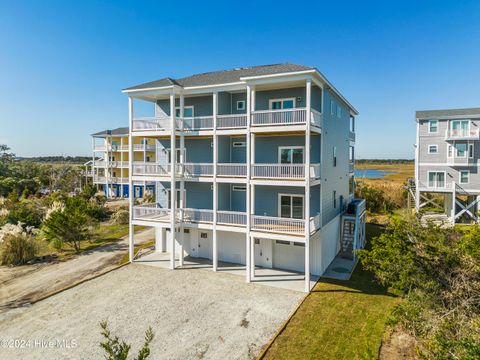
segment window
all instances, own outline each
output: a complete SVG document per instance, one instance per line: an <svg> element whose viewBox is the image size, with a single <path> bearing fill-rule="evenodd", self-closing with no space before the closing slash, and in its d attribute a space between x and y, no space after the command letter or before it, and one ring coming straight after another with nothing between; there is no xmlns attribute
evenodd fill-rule
<svg viewBox="0 0 480 360"><path fill-rule="evenodd" d="M350 130L351 132L355 132L355 120L354 116L350 116Z"/></svg>
<svg viewBox="0 0 480 360"><path fill-rule="evenodd" d="M337 105L337 118L341 118L342 114L342 109L341 107Z"/></svg>
<svg viewBox="0 0 480 360"><path fill-rule="evenodd" d="M456 152L456 156L459 157L466 157L467 149L467 144L463 143L458 143L460 144L455 144Z"/></svg>
<svg viewBox="0 0 480 360"><path fill-rule="evenodd" d="M271 110L287 109L291 109L295 108L295 98L286 98L284 99L274 99L269 101L269 105Z"/></svg>
<svg viewBox="0 0 480 360"><path fill-rule="evenodd" d="M303 200L304 200L303 195L279 194L279 217L287 218L302 219L304 218L303 209L304 211Z"/></svg>
<svg viewBox="0 0 480 360"><path fill-rule="evenodd" d="M294 242L293 245L296 246L305 247L305 243Z"/></svg>
<svg viewBox="0 0 480 360"><path fill-rule="evenodd" d="M330 111L331 115L335 115L335 104L333 100L331 100L330 103Z"/></svg>
<svg viewBox="0 0 480 360"><path fill-rule="evenodd" d="M350 162L354 162L355 156L354 158L355 153L354 149L356 149L352 146L350 146L349 149L349 158Z"/></svg>
<svg viewBox="0 0 480 360"><path fill-rule="evenodd" d="M354 188L355 184L354 180L354 176L351 176L349 179L349 194L352 195L354 194Z"/></svg>
<svg viewBox="0 0 480 360"><path fill-rule="evenodd" d="M447 156L447 157L452 158L453 156L453 149L452 145L448 145Z"/></svg>
<svg viewBox="0 0 480 360"><path fill-rule="evenodd" d="M245 100L240 100L242 101L237 101L236 104L236 109L239 110L245 110Z"/></svg>
<svg viewBox="0 0 480 360"><path fill-rule="evenodd" d="M438 120L429 120L428 125L428 132L431 133L437 133L438 131Z"/></svg>
<svg viewBox="0 0 480 360"><path fill-rule="evenodd" d="M304 162L304 148L300 146L296 146L298 147L279 147L278 150L278 162L282 164L303 164Z"/></svg>
<svg viewBox="0 0 480 360"><path fill-rule="evenodd" d="M146 162L150 162L151 160L150 156L146 156Z"/></svg>
<svg viewBox="0 0 480 360"><path fill-rule="evenodd" d="M469 179L470 171L468 170L461 170L459 173L459 180L460 184L467 184L469 183Z"/></svg>
<svg viewBox="0 0 480 360"><path fill-rule="evenodd" d="M208 233L202 232L201 235L202 240L203 239L207 239L208 237Z"/></svg>
<svg viewBox="0 0 480 360"><path fill-rule="evenodd" d="M474 144L469 144L468 147L468 156L469 158L473 158L474 156Z"/></svg>
<svg viewBox="0 0 480 360"><path fill-rule="evenodd" d="M428 154L437 154L438 152L438 145L429 145L428 148Z"/></svg>
<svg viewBox="0 0 480 360"><path fill-rule="evenodd" d="M233 191L246 191L246 186L243 186L233 185L232 188Z"/></svg>
<svg viewBox="0 0 480 360"><path fill-rule="evenodd" d="M450 122L451 128L451 136L463 137L468 136L469 132L470 122L469 120L453 120Z"/></svg>
<svg viewBox="0 0 480 360"><path fill-rule="evenodd" d="M336 167L337 165L337 148L335 147L333 147L333 166Z"/></svg>
<svg viewBox="0 0 480 360"><path fill-rule="evenodd" d="M276 244L286 245L290 245L290 242L288 241L278 240L274 241L276 242Z"/></svg>
<svg viewBox="0 0 480 360"><path fill-rule="evenodd" d="M336 208L337 206L336 191L337 190L333 190L333 207Z"/></svg>
<svg viewBox="0 0 480 360"><path fill-rule="evenodd" d="M438 172L434 171L432 172L428 172L428 187L433 188L444 188L445 186L445 172Z"/></svg>
<svg viewBox="0 0 480 360"><path fill-rule="evenodd" d="M233 142L232 146L235 147L246 147L246 142L241 141L243 142Z"/></svg>
<svg viewBox="0 0 480 360"><path fill-rule="evenodd" d="M194 107L192 106L184 106L184 117L189 118L194 116ZM180 107L176 107L176 117L180 117Z"/></svg>

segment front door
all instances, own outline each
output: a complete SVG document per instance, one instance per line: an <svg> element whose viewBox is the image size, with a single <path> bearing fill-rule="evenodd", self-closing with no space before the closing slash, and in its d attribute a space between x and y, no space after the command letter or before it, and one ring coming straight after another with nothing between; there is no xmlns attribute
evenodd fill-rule
<svg viewBox="0 0 480 360"><path fill-rule="evenodd" d="M142 196L141 192L141 188L142 187L138 186L133 187L135 188L135 195L134 193L135 198L140 198Z"/></svg>
<svg viewBox="0 0 480 360"><path fill-rule="evenodd" d="M254 252L255 266L258 266L266 268L272 268L272 244L271 240L267 239L254 239Z"/></svg>

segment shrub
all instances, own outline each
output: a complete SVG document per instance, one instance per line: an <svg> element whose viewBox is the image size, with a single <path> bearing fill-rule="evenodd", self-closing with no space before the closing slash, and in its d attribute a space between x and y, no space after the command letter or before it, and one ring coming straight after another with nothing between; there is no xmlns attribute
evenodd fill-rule
<svg viewBox="0 0 480 360"><path fill-rule="evenodd" d="M0 231L0 259L2 265L21 265L26 263L35 257L37 252L37 248L33 231L30 228L24 229L21 223L17 224L18 225L6 224Z"/></svg>
<svg viewBox="0 0 480 360"><path fill-rule="evenodd" d="M81 241L88 239L91 235L92 227L96 224L96 220L91 216L91 210L87 201L80 197L72 197L66 199L63 207L51 212L44 222L42 229L44 236L48 240L57 248L61 248L64 243L70 246L77 252L80 252L80 247Z"/></svg>
<svg viewBox="0 0 480 360"><path fill-rule="evenodd" d="M7 222L13 224L22 223L28 227L35 227L37 228L41 226L43 217L43 212L41 208L33 201L28 200L24 199L14 204L7 216Z"/></svg>
<svg viewBox="0 0 480 360"><path fill-rule="evenodd" d="M104 350L106 354L104 359L111 360L126 360L128 356L131 346L124 341L119 339L118 336L112 336L110 330L109 330L107 321L102 321L100 325L102 329L101 335L107 340L104 342L100 343L100 345ZM143 360L147 359L150 355L150 344L154 337L154 334L150 326L145 333L144 343L141 349L138 354L135 358L137 360Z"/></svg>
<svg viewBox="0 0 480 360"><path fill-rule="evenodd" d="M399 186L382 183L375 183L375 185L370 185L365 182L360 182L360 180L355 188L355 196L366 200L367 211L368 210L373 213L381 213L390 212L403 206L404 190Z"/></svg>
<svg viewBox="0 0 480 360"><path fill-rule="evenodd" d="M121 225L128 224L129 222L129 211L124 209L120 209L116 211L112 217L113 222L116 224Z"/></svg>

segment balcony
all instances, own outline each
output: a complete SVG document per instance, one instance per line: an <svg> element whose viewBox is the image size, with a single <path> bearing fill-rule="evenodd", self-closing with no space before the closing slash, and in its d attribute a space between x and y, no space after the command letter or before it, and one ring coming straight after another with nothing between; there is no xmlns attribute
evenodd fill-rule
<svg viewBox="0 0 480 360"><path fill-rule="evenodd" d="M354 131L349 131L349 139L351 142L355 142L356 140L356 135Z"/></svg>
<svg viewBox="0 0 480 360"><path fill-rule="evenodd" d="M472 166L477 164L477 159L468 157L447 157L447 164L451 166Z"/></svg>
<svg viewBox="0 0 480 360"><path fill-rule="evenodd" d="M304 125L307 121L307 112L305 108L294 108L292 109L268 110L263 110L253 111L251 117L251 125L255 127L267 126L290 125ZM168 117L141 117L133 119L133 131L167 131L171 130L171 119ZM200 116L192 117L176 118L176 129L179 130L183 127L184 131L213 130L213 116ZM247 125L247 114L227 114L225 115L217 115L217 129L246 129ZM322 118L321 113L312 108L310 118L311 124L321 128Z"/></svg>
<svg viewBox="0 0 480 360"><path fill-rule="evenodd" d="M479 140L480 138L480 133L479 128L472 128L470 129L447 129L445 133L445 139L448 140Z"/></svg>
<svg viewBox="0 0 480 360"><path fill-rule="evenodd" d="M259 179L283 179L287 180L296 179L305 179L305 164L280 164L277 163L273 164L252 164L252 177ZM310 164L310 178L320 178L320 164Z"/></svg>
<svg viewBox="0 0 480 360"><path fill-rule="evenodd" d="M303 180L305 177L305 164L252 164L252 178L263 179L298 180ZM185 163L176 165L177 175L187 178L200 177L213 177L214 173L214 163ZM134 162L133 167L133 175L166 176L171 175L171 164L165 164ZM219 163L217 166L217 177L227 177L242 178L247 176L247 165L242 163ZM311 164L310 169L310 178L315 179L320 178L320 164Z"/></svg>
<svg viewBox="0 0 480 360"><path fill-rule="evenodd" d="M142 151L153 152L156 150L155 145L151 144L134 144L133 146L133 150L136 151Z"/></svg>
<svg viewBox="0 0 480 360"><path fill-rule="evenodd" d="M418 188L422 190L423 191L444 192L448 192L452 191L452 183L438 182L431 183L427 182L423 182L419 181L418 184Z"/></svg>
<svg viewBox="0 0 480 360"><path fill-rule="evenodd" d="M305 220L301 219L285 218L266 216L251 215L251 230L255 231L273 233L296 235L304 235L305 231ZM133 220L149 221L167 223L171 222L171 209L162 208L159 204L146 204L133 207ZM183 215L183 223L198 223L213 224L214 211L210 209L198 209L186 208L184 209L177 209L176 214L176 221L180 222ZM218 210L217 213L217 224L231 226L246 227L247 223L247 214L242 212ZM320 215L309 218L311 230L313 232L320 227Z"/></svg>

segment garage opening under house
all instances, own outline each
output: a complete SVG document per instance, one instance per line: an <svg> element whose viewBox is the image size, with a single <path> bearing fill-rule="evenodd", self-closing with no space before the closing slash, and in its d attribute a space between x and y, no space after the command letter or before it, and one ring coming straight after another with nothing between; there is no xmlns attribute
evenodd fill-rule
<svg viewBox="0 0 480 360"><path fill-rule="evenodd" d="M311 289L311 275L321 275L337 254L354 259L354 251L364 244L365 201L354 201L354 173L355 117L358 113L353 107L317 69L293 64L278 64L205 73L178 79L166 78L122 90L129 98L129 121L128 158L135 160L129 163L129 186L138 183L154 184L155 203L137 204L130 192L130 261L134 259L133 225L156 227L156 252L168 254L170 268L184 265L185 257L207 259L215 272L223 263L241 265L247 282L258 280L258 269L284 269L300 274L307 292ZM149 161L135 159L133 145L143 138L156 149ZM137 102L151 104L152 114L149 118L137 116Z"/></svg>

